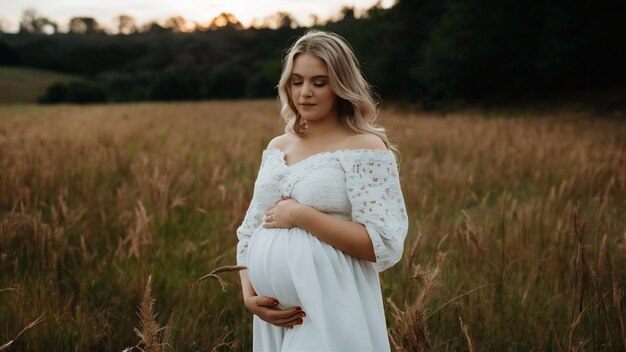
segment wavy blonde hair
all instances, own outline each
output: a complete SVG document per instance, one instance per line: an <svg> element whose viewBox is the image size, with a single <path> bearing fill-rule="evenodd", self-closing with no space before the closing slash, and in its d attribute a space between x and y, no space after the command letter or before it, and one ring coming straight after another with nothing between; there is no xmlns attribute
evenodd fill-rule
<svg viewBox="0 0 626 352"><path fill-rule="evenodd" d="M302 136L304 132L305 125L291 97L291 91L290 78L295 57L302 53L309 53L319 58L325 62L329 73L329 83L332 90L338 97L338 115L341 122L344 126L356 132L373 134L381 138L387 148L397 153L397 149L389 140L383 128L374 124L378 114L378 97L364 78L360 70L360 66L350 46L344 38L334 33L315 30L309 30L288 49L287 54L283 60L283 68L280 80L277 86L281 105L281 115L286 123L285 132Z"/></svg>

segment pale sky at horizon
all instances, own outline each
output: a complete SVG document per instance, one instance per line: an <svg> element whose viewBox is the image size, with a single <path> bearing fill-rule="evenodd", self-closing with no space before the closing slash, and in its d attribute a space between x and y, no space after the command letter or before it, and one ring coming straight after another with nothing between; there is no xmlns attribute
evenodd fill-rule
<svg viewBox="0 0 626 352"><path fill-rule="evenodd" d="M6 23L5 31L12 32L17 31L23 11L29 8L35 9L39 15L55 21L60 25L61 30L65 30L70 18L82 16L95 18L100 23L110 28L114 28L113 18L121 14L126 14L135 18L137 24L143 24L153 20L161 21L173 16L179 15L189 22L207 23L223 12L230 12L247 27L255 19L261 20L265 17L270 16L279 11L288 12L301 24L308 25L311 20L310 15L316 15L323 21L334 16L345 6L355 7L357 11L369 8L378 2L378 0L227 0L185 0L165 1L143 0L5 0L0 0L0 19ZM387 8L394 4L396 0L381 0L383 7Z"/></svg>

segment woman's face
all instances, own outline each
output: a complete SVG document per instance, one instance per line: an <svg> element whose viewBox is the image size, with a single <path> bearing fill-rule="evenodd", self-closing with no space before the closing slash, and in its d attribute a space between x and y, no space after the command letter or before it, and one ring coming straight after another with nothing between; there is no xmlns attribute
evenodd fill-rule
<svg viewBox="0 0 626 352"><path fill-rule="evenodd" d="M328 68L323 60L309 53L302 53L297 55L294 59L290 80L291 97L293 102L301 116L306 121L320 120L329 117L336 118L337 111L336 107L337 97L329 85Z"/></svg>

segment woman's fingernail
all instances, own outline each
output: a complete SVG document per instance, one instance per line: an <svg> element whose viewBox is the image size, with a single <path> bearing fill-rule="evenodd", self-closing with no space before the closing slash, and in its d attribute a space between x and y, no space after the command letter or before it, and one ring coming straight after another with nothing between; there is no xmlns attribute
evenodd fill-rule
<svg viewBox="0 0 626 352"><path fill-rule="evenodd" d="M301 315L302 317L306 317L306 313L304 312L302 312Z"/></svg>
<svg viewBox="0 0 626 352"><path fill-rule="evenodd" d="M296 307L296 311L301 311L302 310L301 307Z"/></svg>
<svg viewBox="0 0 626 352"><path fill-rule="evenodd" d="M273 300L272 304L274 305L278 305L280 303L276 300Z"/></svg>
<svg viewBox="0 0 626 352"><path fill-rule="evenodd" d="M298 319L297 322L297 324L302 324L303 322L303 320L302 319Z"/></svg>

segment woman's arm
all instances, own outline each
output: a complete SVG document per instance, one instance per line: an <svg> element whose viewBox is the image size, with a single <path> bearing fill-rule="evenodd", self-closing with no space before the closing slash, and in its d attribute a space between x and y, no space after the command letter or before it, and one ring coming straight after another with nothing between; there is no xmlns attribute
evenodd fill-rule
<svg viewBox="0 0 626 352"><path fill-rule="evenodd" d="M295 220L296 226L308 231L322 241L354 257L374 262L376 261L372 242L368 234L364 225L351 221L337 219L327 214L307 206L299 206L295 213Z"/></svg>
<svg viewBox="0 0 626 352"><path fill-rule="evenodd" d="M356 258L375 262L376 260L372 243L364 225L351 221L337 219L325 213L319 211L309 206L303 205L290 198L286 198L278 201L272 209L270 209L264 219L262 226L267 227L277 227L282 228L299 227L309 232L322 241Z"/></svg>

